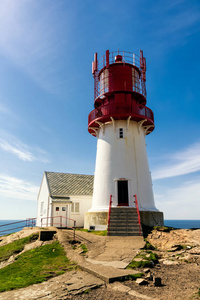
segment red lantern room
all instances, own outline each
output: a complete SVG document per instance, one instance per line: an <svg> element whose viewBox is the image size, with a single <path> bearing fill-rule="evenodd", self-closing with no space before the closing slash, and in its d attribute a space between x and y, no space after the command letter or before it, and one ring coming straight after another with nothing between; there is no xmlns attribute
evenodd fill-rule
<svg viewBox="0 0 200 300"><path fill-rule="evenodd" d="M148 134L154 130L154 117L153 113L146 105L146 60L143 56L143 51L140 50L140 57L130 52L110 52L107 50L105 55L98 59L96 52L92 66L92 71L94 78L94 105L95 109L89 114L88 121L88 132L96 137L98 128L101 123L109 122L112 118L116 120L125 120L129 118L130 120L139 121L143 120L143 126L147 127L146 133Z"/></svg>

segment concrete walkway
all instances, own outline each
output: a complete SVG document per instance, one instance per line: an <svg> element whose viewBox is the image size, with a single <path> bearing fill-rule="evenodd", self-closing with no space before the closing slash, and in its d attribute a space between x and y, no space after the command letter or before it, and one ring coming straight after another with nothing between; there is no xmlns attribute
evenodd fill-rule
<svg viewBox="0 0 200 300"><path fill-rule="evenodd" d="M69 242L70 237L68 232L64 230L58 230L57 235L59 240L64 247L68 257L71 260L77 262L77 263L81 269L90 273L103 280L104 282L109 283L120 280L124 280L130 275L135 274L139 272L129 269L125 269L134 257L145 244L143 237L132 236L128 237L119 237L99 236L89 233L79 231L76 233L86 241L83 243L87 245L88 251L85 256L81 255L75 250L73 250Z"/></svg>

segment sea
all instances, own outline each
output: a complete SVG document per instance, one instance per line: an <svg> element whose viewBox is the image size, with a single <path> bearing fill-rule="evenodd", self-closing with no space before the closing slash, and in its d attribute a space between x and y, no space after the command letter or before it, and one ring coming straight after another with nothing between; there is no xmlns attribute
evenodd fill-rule
<svg viewBox="0 0 200 300"><path fill-rule="evenodd" d="M200 220L164 220L164 225L168 227L171 227L181 229L194 229L196 228L200 229Z"/></svg>
<svg viewBox="0 0 200 300"><path fill-rule="evenodd" d="M23 229L26 225L26 221L24 220L0 220L0 236L9 234L15 232L17 232Z"/></svg>
<svg viewBox="0 0 200 300"><path fill-rule="evenodd" d="M26 225L26 221L22 220L0 220L0 236L8 234L22 230ZM183 229L198 228L200 229L200 220L164 220L164 225L168 227L171 227L179 229ZM10 225L5 225L8 224Z"/></svg>

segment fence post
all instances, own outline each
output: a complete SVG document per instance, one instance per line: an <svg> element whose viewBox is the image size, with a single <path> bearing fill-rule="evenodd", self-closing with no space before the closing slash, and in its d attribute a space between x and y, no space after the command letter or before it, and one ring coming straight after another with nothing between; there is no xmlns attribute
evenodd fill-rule
<svg viewBox="0 0 200 300"><path fill-rule="evenodd" d="M76 221L74 221L74 241L75 239L75 233L76 225Z"/></svg>

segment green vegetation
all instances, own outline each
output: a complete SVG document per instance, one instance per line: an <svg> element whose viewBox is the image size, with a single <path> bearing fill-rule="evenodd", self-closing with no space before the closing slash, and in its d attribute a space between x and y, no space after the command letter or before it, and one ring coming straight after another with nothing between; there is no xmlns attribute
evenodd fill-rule
<svg viewBox="0 0 200 300"><path fill-rule="evenodd" d="M172 227L160 226L155 226L152 228L158 231L169 232L171 232L169 231L176 229Z"/></svg>
<svg viewBox="0 0 200 300"><path fill-rule="evenodd" d="M129 279L134 280L138 279L136 278L140 278L145 274L141 273L136 273L138 274L131 274L129 275Z"/></svg>
<svg viewBox="0 0 200 300"><path fill-rule="evenodd" d="M149 243L147 239L146 238L144 239L146 243L145 244L144 248L142 249L149 250L155 250L155 247Z"/></svg>
<svg viewBox="0 0 200 300"><path fill-rule="evenodd" d="M200 298L200 289L199 287L198 295Z"/></svg>
<svg viewBox="0 0 200 300"><path fill-rule="evenodd" d="M67 270L71 270L75 268L75 264L72 264L66 256L63 247L57 242L53 242L52 244L48 244L25 252L17 257L15 262L1 269L0 270L0 292L25 287L34 284L42 282L46 280L51 277L59 275L63 273Z"/></svg>
<svg viewBox="0 0 200 300"><path fill-rule="evenodd" d="M150 251L141 251L131 262L127 267L128 268L133 268L131 269L137 268L152 267L152 262L155 263L159 262L158 261L158 256L157 254Z"/></svg>
<svg viewBox="0 0 200 300"><path fill-rule="evenodd" d="M85 246L85 244L81 244L80 246L82 249L84 254L85 253L88 251L86 244Z"/></svg>
<svg viewBox="0 0 200 300"><path fill-rule="evenodd" d="M107 230L101 231L97 231L80 228L75 229L77 230L90 233L101 236L107 236Z"/></svg>
<svg viewBox="0 0 200 300"><path fill-rule="evenodd" d="M20 253L24 248L25 245L34 241L38 239L38 234L33 234L29 236L24 238L20 239L8 244L1 247L0 248L0 262L5 260L10 259L8 258L14 254Z"/></svg>
<svg viewBox="0 0 200 300"><path fill-rule="evenodd" d="M89 293L91 290L92 289L87 289L83 292L85 293Z"/></svg>

